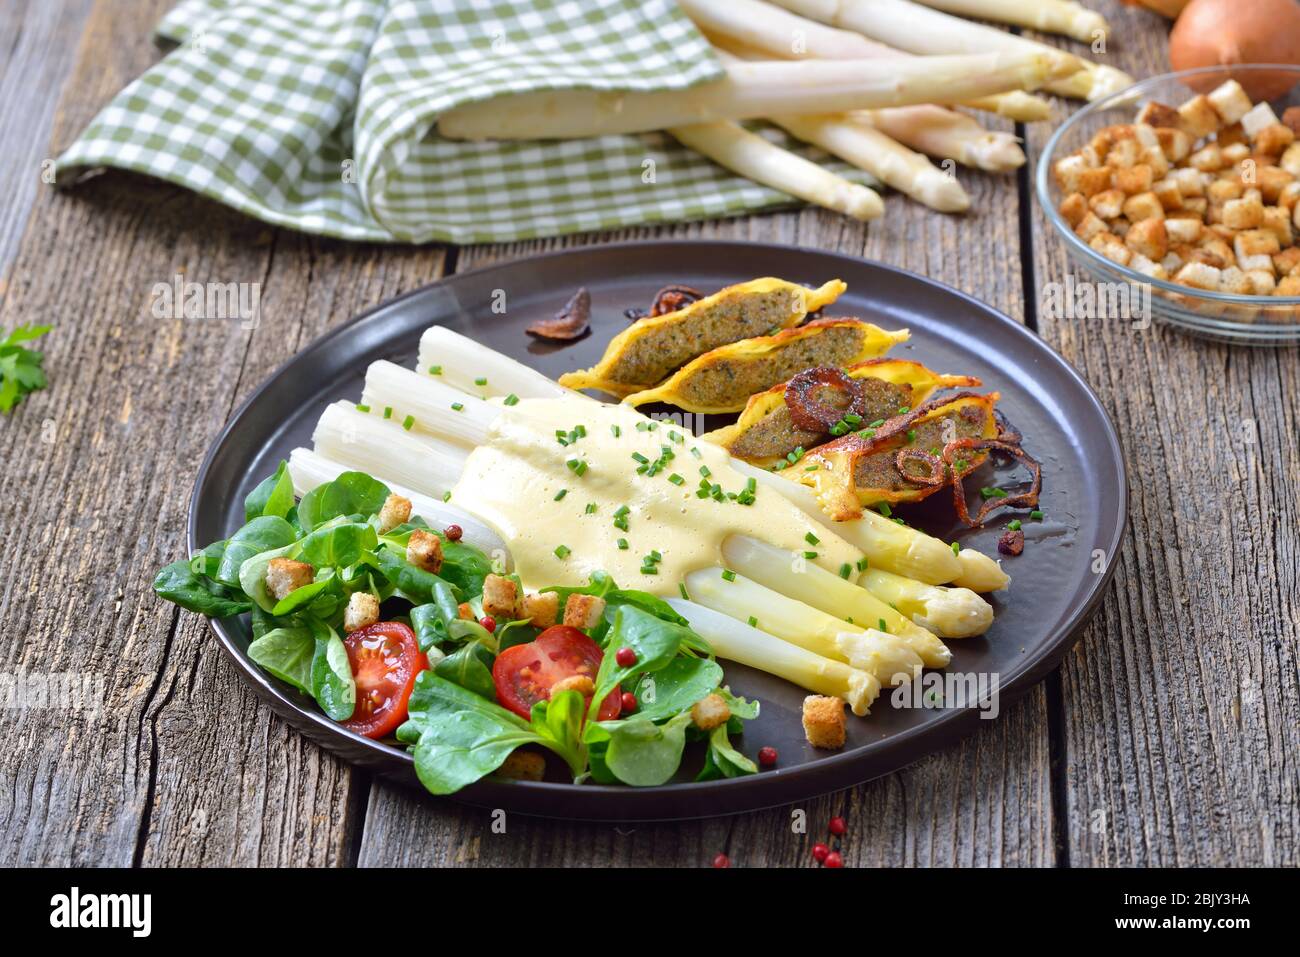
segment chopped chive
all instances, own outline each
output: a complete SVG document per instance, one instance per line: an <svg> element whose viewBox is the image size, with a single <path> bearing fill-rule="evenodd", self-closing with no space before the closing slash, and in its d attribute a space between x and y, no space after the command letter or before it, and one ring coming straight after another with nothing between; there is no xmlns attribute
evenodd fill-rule
<svg viewBox="0 0 1300 957"><path fill-rule="evenodd" d="M614 514L617 516L622 516L627 514L630 512L630 508L625 503L616 510Z"/></svg>
<svg viewBox="0 0 1300 957"><path fill-rule="evenodd" d="M662 554L657 550L653 550L649 553L649 557L654 561L657 562L662 560Z"/></svg>
<svg viewBox="0 0 1300 957"><path fill-rule="evenodd" d="M808 532L804 537L808 544L815 546L821 544L819 539L813 532Z"/></svg>
<svg viewBox="0 0 1300 957"><path fill-rule="evenodd" d="M431 365L428 370L429 374L434 375L442 375L443 370L441 365Z"/></svg>
<svg viewBox="0 0 1300 957"><path fill-rule="evenodd" d="M644 575L658 575L658 569L652 565L642 565L639 572Z"/></svg>
<svg viewBox="0 0 1300 957"><path fill-rule="evenodd" d="M900 517L894 517L892 520L894 523L900 526L906 526L906 522Z"/></svg>
<svg viewBox="0 0 1300 957"><path fill-rule="evenodd" d="M700 459L702 456L702 454L698 448L699 447L691 447L690 452L695 459Z"/></svg>
<svg viewBox="0 0 1300 957"><path fill-rule="evenodd" d="M851 426L855 426L861 423L863 417L855 413L849 412L842 417L844 422Z"/></svg>
<svg viewBox="0 0 1300 957"><path fill-rule="evenodd" d="M649 459L643 454L638 452L634 452L631 457L636 461L644 465L649 464Z"/></svg>
<svg viewBox="0 0 1300 957"><path fill-rule="evenodd" d="M818 556L818 552L809 550L802 553L805 559L816 559Z"/></svg>
<svg viewBox="0 0 1300 957"><path fill-rule="evenodd" d="M724 569L721 574L721 576L725 581L732 582L736 581L736 573L729 569Z"/></svg>
<svg viewBox="0 0 1300 957"><path fill-rule="evenodd" d="M684 582L679 582L679 591L683 599L689 601L690 597L685 585Z"/></svg>
<svg viewBox="0 0 1300 957"><path fill-rule="evenodd" d="M699 474L705 479L710 478L712 474L710 469L706 466L700 466L699 470Z"/></svg>
<svg viewBox="0 0 1300 957"><path fill-rule="evenodd" d="M554 553L557 557L562 559L567 558L570 553L571 555L571 549L564 545L559 545L554 549Z"/></svg>
<svg viewBox="0 0 1300 957"><path fill-rule="evenodd" d="M616 424L610 426L611 433L615 438L619 438L621 435L621 428Z"/></svg>
<svg viewBox="0 0 1300 957"><path fill-rule="evenodd" d="M952 551L954 555L959 555L961 547L959 542L954 541L951 546Z"/></svg>
<svg viewBox="0 0 1300 957"><path fill-rule="evenodd" d="M576 476L580 477L585 474L589 467L586 461L578 459L571 459L566 461L566 465Z"/></svg>
<svg viewBox="0 0 1300 957"><path fill-rule="evenodd" d="M487 385L488 381L486 377L478 377L474 379L474 384L481 387Z"/></svg>
<svg viewBox="0 0 1300 957"><path fill-rule="evenodd" d="M910 406L904 405L905 406L900 406L898 410L898 414L905 414L910 411Z"/></svg>
<svg viewBox="0 0 1300 957"><path fill-rule="evenodd" d="M567 494L567 489L561 488L555 495L553 499L555 501L559 501L563 499Z"/></svg>
<svg viewBox="0 0 1300 957"><path fill-rule="evenodd" d="M882 501L877 507L877 511L883 516L888 518L892 515L892 511L888 503Z"/></svg>
<svg viewBox="0 0 1300 957"><path fill-rule="evenodd" d="M648 431L649 427L647 422L642 421L638 421L635 426L637 431Z"/></svg>
<svg viewBox="0 0 1300 957"><path fill-rule="evenodd" d="M815 464L805 467L804 471L808 472L819 471L819 466Z"/></svg>
<svg viewBox="0 0 1300 957"><path fill-rule="evenodd" d="M752 477L747 479L746 486L746 491L752 494L756 491L756 479Z"/></svg>
<svg viewBox="0 0 1300 957"><path fill-rule="evenodd" d="M907 442L914 442L916 438L917 434L916 429L908 429L906 435L907 433Z"/></svg>
<svg viewBox="0 0 1300 957"><path fill-rule="evenodd" d="M790 463L786 460L782 460L775 463L773 467L773 471L781 471L785 469Z"/></svg>
<svg viewBox="0 0 1300 957"><path fill-rule="evenodd" d="M591 515L596 513L598 509L597 503L588 503L585 507L585 514Z"/></svg>
<svg viewBox="0 0 1300 957"><path fill-rule="evenodd" d="M391 406L385 406L383 413L383 419L391 419L392 414L393 410Z"/></svg>
<svg viewBox="0 0 1300 957"><path fill-rule="evenodd" d="M370 406L365 404L357 403L356 408L357 412L368 413L370 410Z"/></svg>
<svg viewBox="0 0 1300 957"><path fill-rule="evenodd" d="M410 431L416 421L413 415L408 414L403 421L402 426L405 431Z"/></svg>
<svg viewBox="0 0 1300 957"><path fill-rule="evenodd" d="M881 426L885 423L885 419L878 419L870 423L868 423L868 427L873 429Z"/></svg>
<svg viewBox="0 0 1300 957"><path fill-rule="evenodd" d="M875 434L875 430L869 428L861 430L857 433L860 438L867 439L873 438Z"/></svg>
<svg viewBox="0 0 1300 957"><path fill-rule="evenodd" d="M680 433L673 430L670 430L668 434L670 440L676 444L682 444L684 440Z"/></svg>
<svg viewBox="0 0 1300 957"><path fill-rule="evenodd" d="M859 572L862 572L866 570L868 566L868 560L865 556L857 561L856 567Z"/></svg>
<svg viewBox="0 0 1300 957"><path fill-rule="evenodd" d="M677 486L685 485L685 479L680 474L674 473L668 477L668 481Z"/></svg>
<svg viewBox="0 0 1300 957"><path fill-rule="evenodd" d="M505 406L514 406L520 401L518 396L512 393L507 395L503 401Z"/></svg>
<svg viewBox="0 0 1300 957"><path fill-rule="evenodd" d="M847 580L850 576L852 571L852 564L845 562L840 569L840 577Z"/></svg>
<svg viewBox="0 0 1300 957"><path fill-rule="evenodd" d="M628 550L629 544L626 538L619 538L616 543L618 550Z"/></svg>
<svg viewBox="0 0 1300 957"><path fill-rule="evenodd" d="M451 409L458 412L463 411L464 407L462 403L456 402L451 404Z"/></svg>
<svg viewBox="0 0 1300 957"><path fill-rule="evenodd" d="M1044 517L1044 513L1040 510L1034 510L1030 512L1030 518L1036 520L1041 521Z"/></svg>
<svg viewBox="0 0 1300 957"><path fill-rule="evenodd" d="M888 633L888 629L887 624L884 618L878 618L878 630L883 632Z"/></svg>
<svg viewBox="0 0 1300 957"><path fill-rule="evenodd" d="M443 502L448 502L451 498L451 491L449 490L443 494L442 499Z"/></svg>
<svg viewBox="0 0 1300 957"><path fill-rule="evenodd" d="M757 627L758 619L752 615L748 617L747 622L751 627Z"/></svg>

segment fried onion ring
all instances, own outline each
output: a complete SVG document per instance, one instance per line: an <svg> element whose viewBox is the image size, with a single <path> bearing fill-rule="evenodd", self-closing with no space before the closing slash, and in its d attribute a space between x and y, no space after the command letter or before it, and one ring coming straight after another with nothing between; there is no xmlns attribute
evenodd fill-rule
<svg viewBox="0 0 1300 957"><path fill-rule="evenodd" d="M983 439L963 438L947 443L942 450L943 460L952 466L955 454L963 450L992 450L1020 460L1034 474L1031 486L1028 491L986 501L972 520L968 510L962 480L966 473L952 467L952 485L955 510L962 521L970 527L981 527L992 512L1005 507L1037 508L1042 481L1040 464L1017 444L999 439Z"/></svg>
<svg viewBox="0 0 1300 957"><path fill-rule="evenodd" d="M652 302L648 316L655 317L680 310L705 297L702 293L691 287L679 284L671 284L660 289L656 294Z"/></svg>
<svg viewBox="0 0 1300 957"><path fill-rule="evenodd" d="M589 331L590 323L591 300L589 291L585 287L581 287L554 318L538 320L527 327L527 333L542 338L561 341L570 341L581 337Z"/></svg>
<svg viewBox="0 0 1300 957"><path fill-rule="evenodd" d="M865 396L861 385L839 368L822 366L805 370L792 377L786 385L784 396L793 424L801 430L826 434L849 413L860 416L865 413ZM835 408L816 397L816 391L823 388L834 389L850 399L846 408Z"/></svg>
<svg viewBox="0 0 1300 957"><path fill-rule="evenodd" d="M895 458L895 466L902 477L912 483L929 486L939 486L947 483L947 466L938 456L920 449L912 448L900 449ZM921 476L907 472L905 466L909 461L923 463L930 468L929 474Z"/></svg>

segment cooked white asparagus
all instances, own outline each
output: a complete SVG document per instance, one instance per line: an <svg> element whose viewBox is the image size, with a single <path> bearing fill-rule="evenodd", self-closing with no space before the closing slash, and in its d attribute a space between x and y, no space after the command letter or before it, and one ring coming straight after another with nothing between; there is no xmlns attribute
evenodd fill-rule
<svg viewBox="0 0 1300 957"><path fill-rule="evenodd" d="M746 59L875 59L908 57L913 55L870 40L858 33L827 26L760 0L679 0L679 5L715 45L741 55ZM1049 115L1048 103L1021 90L968 100L963 105L1026 121L1044 119Z"/></svg>
<svg viewBox="0 0 1300 957"><path fill-rule="evenodd" d="M836 112L925 103L952 103L1010 90L1034 89L1076 70L1077 58L1048 47L1030 52L1019 50L952 56L919 57L894 61L836 60L781 61L727 64L724 78L683 90L617 94L588 90L541 91L501 97L460 107L443 114L437 123L440 134L448 138L473 140L562 139L651 131L716 120L760 118L766 115Z"/></svg>
<svg viewBox="0 0 1300 957"><path fill-rule="evenodd" d="M772 0L778 5L807 18L845 29L856 31L893 47L919 54L934 55L993 50L1005 52L1055 49L1038 42L933 10L907 0ZM1133 79L1115 68L1075 58L1076 72L1064 77L1055 77L1043 85L1046 90L1066 96L1096 100L1132 85Z"/></svg>
<svg viewBox="0 0 1300 957"><path fill-rule="evenodd" d="M340 402L331 405L323 412L313 435L315 450L326 457L355 469L397 482L424 495L440 498L452 489L460 477L468 452L463 446L432 436L408 431L391 419L384 419L380 412L360 413L352 403Z"/></svg>
<svg viewBox="0 0 1300 957"><path fill-rule="evenodd" d="M868 187L856 184L778 146L729 120L669 128L668 132L685 145L739 175L813 204L865 221L876 219L883 214L884 208L880 195Z"/></svg>
<svg viewBox="0 0 1300 957"><path fill-rule="evenodd" d="M1012 134L987 130L965 114L936 107L916 106L855 112L844 115L853 121L870 125L893 139L922 153L990 172L1007 172L1024 165L1026 158L1017 138Z"/></svg>
<svg viewBox="0 0 1300 957"><path fill-rule="evenodd" d="M922 4L954 14L1018 26L1045 32L1061 34L1085 42L1108 37L1110 29L1106 19L1100 14L1069 0L918 0Z"/></svg>
<svg viewBox="0 0 1300 957"><path fill-rule="evenodd" d="M723 557L729 568L764 586L839 618L863 625L882 624L890 634L905 635L915 642L913 647L927 668L943 668L951 661L951 652L935 634L909 619L865 588L782 550L751 536L733 536L723 543ZM914 582L918 589L933 587Z"/></svg>
<svg viewBox="0 0 1300 957"><path fill-rule="evenodd" d="M957 556L961 572L948 583L955 586L967 588L978 593L987 593L1005 589L1009 586L1011 579L1001 567L1000 563L976 549L962 548Z"/></svg>
<svg viewBox="0 0 1300 957"><path fill-rule="evenodd" d="M381 360L371 364L367 370L361 403L373 413L389 409L401 409L402 415L395 418L400 424L408 414L413 418L411 431L443 437L471 449L480 443L489 425L501 412L500 406L488 403L433 377Z"/></svg>
<svg viewBox="0 0 1300 957"><path fill-rule="evenodd" d="M942 638L965 638L984 634L992 624L994 613L990 604L972 590L960 587L947 587L924 584L884 570L867 568L858 580L861 585L878 599L909 617L912 622Z"/></svg>
<svg viewBox="0 0 1300 957"><path fill-rule="evenodd" d="M569 394L569 390L535 370L523 364L443 326L432 326L421 335L416 372L434 377L439 381L477 397L504 397L513 393L520 397L554 397ZM475 381L481 378L487 379L482 386ZM503 308L509 309L508 300L503 300Z"/></svg>
<svg viewBox="0 0 1300 957"><path fill-rule="evenodd" d="M881 691L881 682L873 675L837 660L823 657L700 604L682 599L668 599L669 604L688 621L692 629L709 642L717 656L778 676L814 693L841 698L848 702L855 715L865 715Z"/></svg>

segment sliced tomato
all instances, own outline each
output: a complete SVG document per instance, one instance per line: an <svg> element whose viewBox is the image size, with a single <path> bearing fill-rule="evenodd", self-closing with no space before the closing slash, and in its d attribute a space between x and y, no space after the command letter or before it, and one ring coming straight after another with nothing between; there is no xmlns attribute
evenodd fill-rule
<svg viewBox="0 0 1300 957"><path fill-rule="evenodd" d="M370 738L382 738L392 735L407 718L408 702L418 673L429 668L426 655L420 651L415 634L407 625L397 622L379 622L345 635L344 643L356 685L356 705L352 717L343 723L344 727Z"/></svg>
<svg viewBox="0 0 1300 957"><path fill-rule="evenodd" d="M577 628L563 625L555 625L543 631L533 642L513 646L501 652L493 664L493 678L499 702L508 709L525 718L530 718L533 704L549 700L552 688L557 682L570 677L585 676L595 681L603 655L597 643ZM620 690L616 687L602 702L597 716L598 720L611 720L619 715L621 704Z"/></svg>

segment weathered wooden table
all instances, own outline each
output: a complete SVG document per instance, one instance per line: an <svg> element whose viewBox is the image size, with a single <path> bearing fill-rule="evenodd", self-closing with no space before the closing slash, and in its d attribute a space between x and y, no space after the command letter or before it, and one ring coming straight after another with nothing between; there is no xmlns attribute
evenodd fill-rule
<svg viewBox="0 0 1300 957"><path fill-rule="evenodd" d="M0 324L56 323L44 344L51 385L1 421L0 671L9 678L71 672L101 683L102 711L0 710L0 862L15 864L174 865L702 865L722 850L741 866L809 865L805 837L791 833L791 808L689 823L617 827L510 818L505 835L491 832L487 813L395 788L334 759L271 716L237 677L200 618L155 600L148 585L156 568L181 553L188 496L203 453L237 403L294 351L368 307L453 271L591 240L670 236L775 240L881 259L949 283L1024 321L1077 366L1100 394L1121 429L1131 482L1130 528L1104 608L1056 674L966 742L879 781L809 803L810 822L841 812L849 819L848 865L1089 865L1296 864L1300 859L1300 685L1296 676L1300 611L1300 369L1296 351L1246 351L1120 321L1061 321L1036 309L1043 284L1064 278L1065 259L1032 198L1029 169L1005 178L961 172L976 207L967 217L943 217L891 195L885 218L869 226L815 210L508 246L411 248L351 245L269 228L169 185L112 172L63 195L41 183L42 162L66 146L109 98L157 59L149 32L171 0L6 0L0 15ZM192 280L261 282L261 326L157 320L149 310L151 288L179 273ZM1118 28L1106 59L1139 76L1165 70L1163 21L1111 1L1095 2ZM1031 154L1047 139L1046 123L1027 132Z"/></svg>

